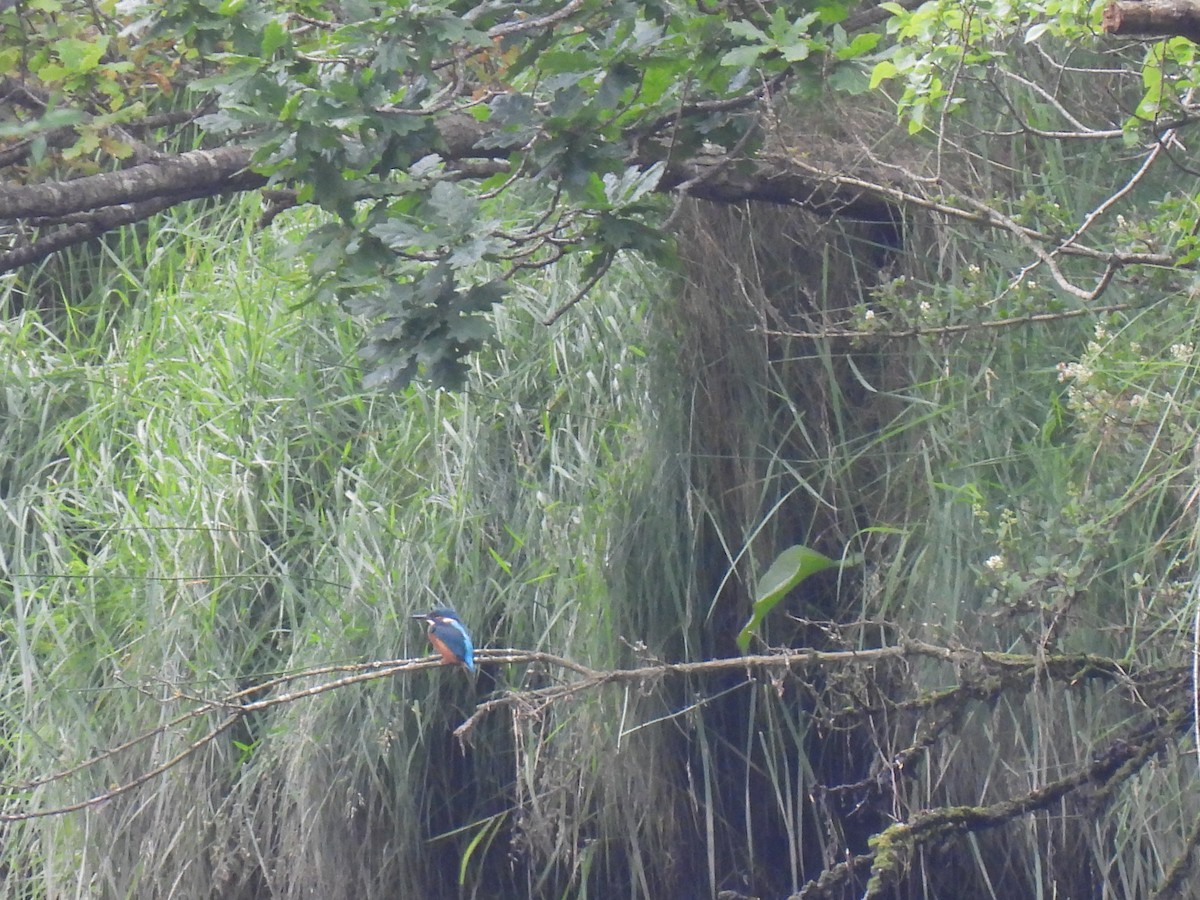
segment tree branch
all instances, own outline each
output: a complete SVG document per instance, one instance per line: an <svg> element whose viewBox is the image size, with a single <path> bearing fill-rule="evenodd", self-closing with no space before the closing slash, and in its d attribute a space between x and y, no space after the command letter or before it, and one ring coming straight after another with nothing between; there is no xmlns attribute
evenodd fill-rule
<svg viewBox="0 0 1200 900"><path fill-rule="evenodd" d="M873 860L870 879L863 899L884 897L907 869L915 848L964 833L971 833L1003 825L1021 816L1053 806L1075 790L1088 785L1106 786L1116 779L1134 774L1152 758L1164 750L1170 741L1190 727L1191 711L1184 706L1175 710L1159 722L1138 725L1112 740L1103 751L1095 754L1089 764L1062 778L1021 795L985 806L925 809L906 821L893 824L871 840Z"/></svg>
<svg viewBox="0 0 1200 900"><path fill-rule="evenodd" d="M181 196L191 198L237 190L252 189L266 184L267 178L249 170L252 151L247 147L235 146L212 150L196 150L111 172L66 181L32 185L6 185L0 188L0 219L17 219L31 217L63 216L124 204Z"/></svg>
<svg viewBox="0 0 1200 900"><path fill-rule="evenodd" d="M1098 307L1090 306L1057 312L1029 314L998 319L933 326L918 326L896 329L885 328L856 330L835 328L810 331L761 328L759 332L768 336L803 339L832 340L892 340L960 334L979 331L1009 328L1076 318L1098 316L1141 308L1143 304L1121 303Z"/></svg>
<svg viewBox="0 0 1200 900"><path fill-rule="evenodd" d="M1074 791L1096 784L1101 795L1136 772L1188 727L1192 714L1190 698L1180 687L1187 682L1187 668L1136 670L1117 660L1090 654L1037 655L988 652L905 639L891 645L860 650L802 650L682 663L649 662L629 668L601 671L554 654L508 649L480 649L475 657L480 666L535 665L571 673L575 678L539 689L507 691L483 701L453 733L463 741L483 717L505 707L535 716L554 703L611 684L649 684L669 677L718 675L741 670L752 681L754 670L775 672L851 666L873 667L884 661L924 657L955 667L960 685L910 700L884 701L933 719L893 761L899 766L911 764L945 734L963 703L993 701L1007 690L1029 690L1053 680L1069 688L1093 677L1126 686L1150 713L1150 718L1114 739L1071 774L1024 794L983 806L924 809L873 837L870 852L831 866L795 896L804 900L842 896L846 883L870 877L866 896L879 896L903 876L916 849L1003 824L1058 803ZM189 696L171 685L161 702L190 701L190 708L161 725L68 768L23 784L4 786L9 797L80 774L84 770L200 717L218 715L214 723L166 760L101 793L51 808L10 808L0 814L0 824L70 813L103 804L146 784L212 744L246 715L357 684L442 666L440 657L324 666L277 674L255 685L215 698ZM829 789L851 791L870 786L863 782ZM843 711L839 716L868 712L858 709Z"/></svg>
<svg viewBox="0 0 1200 900"><path fill-rule="evenodd" d="M916 207L984 227L1008 230L1033 249L1035 243L1050 246L1049 250L1034 249L1038 265L1046 265L1064 289L1087 300L1098 296L1118 269L1129 266L1173 267L1177 260L1165 253L1114 253L1076 243L1091 219L1067 241L1018 224L991 206L965 198L958 205L883 182L827 170L804 161L801 147L784 153L764 154L755 160L731 160L730 154L712 154L684 160L670 160L656 188L660 193L684 189L694 198L725 204L753 201L799 206L815 212L869 221L894 221L898 208ZM242 145L210 150L200 150L162 158L117 171L60 182L36 185L0 185L0 221L87 215L90 219L0 254L0 273L40 260L53 253L186 200L260 188L269 180L249 168L253 150ZM438 138L428 149L452 163L479 160L491 161L486 174L494 174L497 161L507 158L511 148L494 147L495 130L465 114L446 116L437 122ZM1079 288L1065 278L1053 258L1062 254L1102 261L1106 270L1092 289ZM651 165L667 153L665 148L649 148L628 159L629 165Z"/></svg>
<svg viewBox="0 0 1200 900"><path fill-rule="evenodd" d="M1155 38L1180 36L1200 44L1200 7L1188 0L1117 0L1106 7L1102 15L1102 26L1106 32L1116 35Z"/></svg>

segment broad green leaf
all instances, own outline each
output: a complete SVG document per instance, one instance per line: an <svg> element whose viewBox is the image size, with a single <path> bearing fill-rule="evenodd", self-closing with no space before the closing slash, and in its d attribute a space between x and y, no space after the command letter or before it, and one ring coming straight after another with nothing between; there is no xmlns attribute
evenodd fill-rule
<svg viewBox="0 0 1200 900"><path fill-rule="evenodd" d="M0 75L4 75L9 73L15 71L22 55L19 47L7 47L0 50Z"/></svg>
<svg viewBox="0 0 1200 900"><path fill-rule="evenodd" d="M784 48L783 53L784 59L789 62L799 62L808 58L815 42L805 39Z"/></svg>
<svg viewBox="0 0 1200 900"><path fill-rule="evenodd" d="M748 40L753 40L765 44L771 43L769 36L764 32L749 22L739 21L726 22L726 27L728 31L738 37Z"/></svg>
<svg viewBox="0 0 1200 900"><path fill-rule="evenodd" d="M1037 41L1043 34L1049 30L1051 26L1051 22L1042 22L1032 25L1026 32L1024 38L1025 43L1031 43Z"/></svg>
<svg viewBox="0 0 1200 900"><path fill-rule="evenodd" d="M828 83L835 90L853 95L864 93L869 89L867 73L852 65L841 65L833 68L828 77Z"/></svg>
<svg viewBox="0 0 1200 900"><path fill-rule="evenodd" d="M818 572L841 566L858 564L859 559L836 561L806 546L795 545L786 549L777 557L768 570L760 579L756 588L755 599L751 616L737 637L737 645L743 653L747 651L751 641L765 617L782 600L785 595L802 581Z"/></svg>
<svg viewBox="0 0 1200 900"><path fill-rule="evenodd" d="M860 57L874 50L882 38L882 35L876 32L866 32L857 35L845 46L838 49L835 54L837 58L845 60Z"/></svg>
<svg viewBox="0 0 1200 900"><path fill-rule="evenodd" d="M263 30L262 43L262 52L265 59L273 56L274 52L287 43L289 38L287 31L279 21L272 21L267 24Z"/></svg>
<svg viewBox="0 0 1200 900"><path fill-rule="evenodd" d="M458 184L447 181L437 181L430 192L429 205L436 215L436 221L429 223L457 232L464 232L470 229L476 220L478 212L478 200Z"/></svg>
<svg viewBox="0 0 1200 900"><path fill-rule="evenodd" d="M86 41L74 38L63 38L54 42L51 46L61 62L63 68L67 73L74 74L85 72L96 68L109 43L109 37L101 35L93 41Z"/></svg>
<svg viewBox="0 0 1200 900"><path fill-rule="evenodd" d="M741 67L753 65L767 47L763 45L750 45L736 48L727 52L721 59L722 66Z"/></svg>
<svg viewBox="0 0 1200 900"><path fill-rule="evenodd" d="M847 17L849 13L848 4L833 2L828 2L820 5L817 10L820 21L825 25L831 25L844 21Z"/></svg>
<svg viewBox="0 0 1200 900"><path fill-rule="evenodd" d="M898 68L891 60L882 60L873 68L868 88L874 90L884 81L894 77L898 74Z"/></svg>

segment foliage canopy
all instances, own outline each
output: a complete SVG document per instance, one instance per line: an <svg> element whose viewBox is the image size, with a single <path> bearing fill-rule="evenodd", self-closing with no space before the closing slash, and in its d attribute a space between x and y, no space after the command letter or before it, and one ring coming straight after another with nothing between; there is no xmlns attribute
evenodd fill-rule
<svg viewBox="0 0 1200 900"><path fill-rule="evenodd" d="M1074 111L1019 73L1014 42L1083 41L1098 22L1099 9L1079 4L939 3L891 2L862 10L848 0L762 4L555 0L531 2L300 2L18 0L0 12L0 73L10 120L0 131L9 183L0 188L0 217L11 229L0 269L16 269L187 199L266 186L267 217L294 203L316 203L330 215L303 243L319 298L334 298L373 324L365 348L369 383L400 387L418 375L439 384L461 384L466 356L482 347L492 332L486 315L516 278L576 253L586 261L584 294L623 251L669 257L670 194L726 201L761 199L887 222L922 208L1027 242L1031 270L1044 265L1065 292L1091 300L1124 268L1192 261L1195 210L1177 205L1154 224L1171 239L1151 249L1121 245L1091 219L1076 223L1020 215L1020 198L996 199L996 185L972 179L950 156L955 139L947 123L978 83L995 83L1013 135L1054 142L1112 140L1165 153L1190 101L1192 45L1181 39L1161 44L1131 71L1145 84L1128 109ZM798 140L796 131L829 132L820 112L834 97L868 90L889 91L922 150L900 152L900 137L848 122L848 134ZM1081 287L1063 257L1098 270L1093 285ZM1020 94L1049 98L1031 111Z"/></svg>

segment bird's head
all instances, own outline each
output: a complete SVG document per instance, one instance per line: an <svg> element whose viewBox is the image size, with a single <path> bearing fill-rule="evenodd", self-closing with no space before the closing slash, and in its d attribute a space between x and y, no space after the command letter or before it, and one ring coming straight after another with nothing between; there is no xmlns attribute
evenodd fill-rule
<svg viewBox="0 0 1200 900"><path fill-rule="evenodd" d="M426 621L435 621L441 619L451 619L456 621L460 621L458 615L452 608L445 606L434 607L429 613L414 614L410 617L414 619Z"/></svg>

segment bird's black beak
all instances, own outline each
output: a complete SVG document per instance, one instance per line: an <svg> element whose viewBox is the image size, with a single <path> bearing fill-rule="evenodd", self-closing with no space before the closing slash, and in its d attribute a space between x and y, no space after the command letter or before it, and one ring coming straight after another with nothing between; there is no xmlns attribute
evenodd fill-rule
<svg viewBox="0 0 1200 900"><path fill-rule="evenodd" d="M429 616L426 614L415 614L410 616L411 619L418 620L428 620Z"/></svg>

